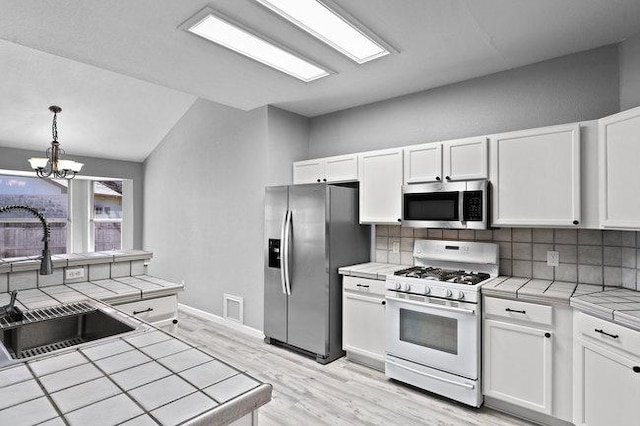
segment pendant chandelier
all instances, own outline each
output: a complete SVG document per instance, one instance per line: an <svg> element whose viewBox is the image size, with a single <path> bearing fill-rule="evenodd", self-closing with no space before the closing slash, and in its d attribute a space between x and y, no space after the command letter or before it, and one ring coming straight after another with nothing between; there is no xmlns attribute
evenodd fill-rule
<svg viewBox="0 0 640 426"><path fill-rule="evenodd" d="M28 160L31 166L39 178L62 178L71 179L75 177L77 173L81 170L83 163L79 163L71 160L65 160L61 157L65 154L58 141L57 124L57 114L63 110L58 106L50 106L49 111L53 112L52 135L53 139L51 143L51 147L46 150L46 158L35 157Z"/></svg>

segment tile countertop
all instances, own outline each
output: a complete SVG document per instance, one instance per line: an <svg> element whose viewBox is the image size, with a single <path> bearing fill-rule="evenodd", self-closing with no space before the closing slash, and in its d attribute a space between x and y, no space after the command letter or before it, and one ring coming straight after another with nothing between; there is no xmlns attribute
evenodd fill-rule
<svg viewBox="0 0 640 426"><path fill-rule="evenodd" d="M617 288L609 287L604 289L604 292L600 286L600 291L575 296L571 298L570 305L575 308L586 313L638 330L640 330L640 292L622 288Z"/></svg>
<svg viewBox="0 0 640 426"><path fill-rule="evenodd" d="M0 416L3 424L22 425L86 425L119 424L152 425L205 424L210 425L227 424L253 411L271 400L272 386L263 383L225 363L209 353L151 325L117 311L114 315L123 315L138 324L136 330L121 335L74 347L54 354L16 361L0 370ZM95 301L107 311L115 309Z"/></svg>
<svg viewBox="0 0 640 426"><path fill-rule="evenodd" d="M69 303L90 298L113 304L119 304L137 301L148 298L164 296L174 294L183 289L183 285L147 275L108 279L82 282L73 284L40 287L35 289L19 290L17 298L17 306L22 309L35 309L54 304ZM0 294L0 305L6 305L10 298L7 292Z"/></svg>
<svg viewBox="0 0 640 426"><path fill-rule="evenodd" d="M387 274L392 274L396 271L408 268L410 266L404 265L390 264L370 262L368 263L358 264L339 268L338 272L342 275L381 280L385 280Z"/></svg>

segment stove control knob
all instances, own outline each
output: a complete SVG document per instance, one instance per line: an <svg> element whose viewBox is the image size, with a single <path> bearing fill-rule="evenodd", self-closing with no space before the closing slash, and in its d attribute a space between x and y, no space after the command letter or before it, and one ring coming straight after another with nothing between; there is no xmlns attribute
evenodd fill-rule
<svg viewBox="0 0 640 426"><path fill-rule="evenodd" d="M407 283L407 284L404 285L404 290L406 291L410 291L411 289L411 285Z"/></svg>
<svg viewBox="0 0 640 426"><path fill-rule="evenodd" d="M425 295L430 293L431 291L430 287L426 286L425 287L423 291L423 292Z"/></svg>
<svg viewBox="0 0 640 426"><path fill-rule="evenodd" d="M395 289L399 290L401 288L401 284L397 282L395 283L394 284Z"/></svg>
<svg viewBox="0 0 640 426"><path fill-rule="evenodd" d="M456 297L461 300L462 298L463 300L465 296L463 291L458 291Z"/></svg>
<svg viewBox="0 0 640 426"><path fill-rule="evenodd" d="M450 289L446 289L445 292L445 296L448 297L452 297L452 291Z"/></svg>

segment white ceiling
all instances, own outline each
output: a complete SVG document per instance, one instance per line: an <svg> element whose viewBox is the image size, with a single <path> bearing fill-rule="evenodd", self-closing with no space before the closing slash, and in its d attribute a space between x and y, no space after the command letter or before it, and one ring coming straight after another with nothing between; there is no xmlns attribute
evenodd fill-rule
<svg viewBox="0 0 640 426"><path fill-rule="evenodd" d="M613 43L640 31L640 0L333 0L400 52L360 66L263 8L254 0L57 0L0 0L0 39L73 60L69 61L1 42L0 114L11 121L0 120L0 144L15 137L30 148L40 148L48 136L49 117L46 108L53 98L65 108L59 122L62 143L70 152L138 160L144 158L181 116L195 96L246 110L270 104L308 116L313 116L423 90ZM176 28L206 5L329 68L338 73L307 84ZM22 134L26 125L34 128L30 134ZM75 123L73 113L83 114Z"/></svg>

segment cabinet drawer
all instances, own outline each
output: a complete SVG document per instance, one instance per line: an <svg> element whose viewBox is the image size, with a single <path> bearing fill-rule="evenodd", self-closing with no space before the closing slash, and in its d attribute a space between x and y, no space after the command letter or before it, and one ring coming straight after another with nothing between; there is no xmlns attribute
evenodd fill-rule
<svg viewBox="0 0 640 426"><path fill-rule="evenodd" d="M489 297L484 297L484 310L485 316L490 317L508 318L518 320L538 323L541 324L552 325L552 306L541 305L518 301Z"/></svg>
<svg viewBox="0 0 640 426"><path fill-rule="evenodd" d="M124 304L116 305L115 307L120 310L137 318L151 323L173 318L176 316L177 306L177 296L175 295L144 300Z"/></svg>
<svg viewBox="0 0 640 426"><path fill-rule="evenodd" d="M640 352L640 332L628 328L620 325L585 314L581 312L576 312L574 319L574 326L576 337L582 338L586 338L611 347L620 349L630 353L637 357Z"/></svg>
<svg viewBox="0 0 640 426"><path fill-rule="evenodd" d="M343 286L344 290L358 291L359 292L375 294L384 296L385 292L385 281L362 278L347 276L343 277Z"/></svg>

